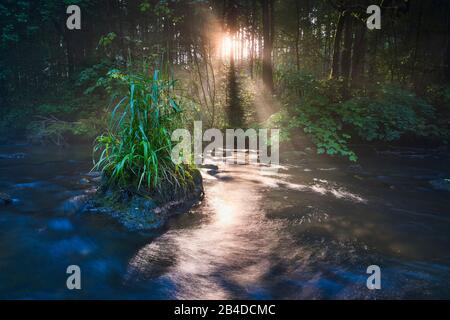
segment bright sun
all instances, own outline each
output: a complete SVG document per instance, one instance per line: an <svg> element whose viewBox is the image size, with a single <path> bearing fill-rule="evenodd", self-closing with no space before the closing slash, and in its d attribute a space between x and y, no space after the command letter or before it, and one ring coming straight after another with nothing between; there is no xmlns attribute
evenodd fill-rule
<svg viewBox="0 0 450 320"><path fill-rule="evenodd" d="M247 41L241 39L237 39L227 34L222 37L220 48L220 51L222 58L229 58L233 54L236 59L242 58L246 59L249 55L250 47L250 43Z"/></svg>
<svg viewBox="0 0 450 320"><path fill-rule="evenodd" d="M232 52L236 51L235 50L235 41L228 35L226 35L222 37L221 50L222 57L230 57Z"/></svg>

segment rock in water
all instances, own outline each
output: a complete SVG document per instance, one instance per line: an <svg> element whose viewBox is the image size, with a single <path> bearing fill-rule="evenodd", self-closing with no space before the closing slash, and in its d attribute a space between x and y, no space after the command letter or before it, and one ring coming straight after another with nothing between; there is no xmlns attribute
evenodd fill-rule
<svg viewBox="0 0 450 320"><path fill-rule="evenodd" d="M437 179L439 180L434 180L430 181L430 183L435 190L444 191L450 192L450 179Z"/></svg>
<svg viewBox="0 0 450 320"><path fill-rule="evenodd" d="M0 191L0 205L6 205L12 203L12 199L8 194L4 193L1 193Z"/></svg>
<svg viewBox="0 0 450 320"><path fill-rule="evenodd" d="M89 195L80 195L72 198L63 203L63 209L64 213L71 214L76 213L82 211L89 199Z"/></svg>
<svg viewBox="0 0 450 320"><path fill-rule="evenodd" d="M166 193L167 199L154 199L148 195L145 196L137 194L111 186L103 185L93 197L88 202L83 211L92 213L105 214L114 218L127 229L131 231L148 230L159 228L164 226L170 216L186 212L203 198L203 186L201 174L198 170L191 172L193 179L193 187L188 190L184 193L175 194L169 188Z"/></svg>
<svg viewBox="0 0 450 320"><path fill-rule="evenodd" d="M23 153L14 153L12 154L0 154L0 159L21 159L25 158L26 155Z"/></svg>
<svg viewBox="0 0 450 320"><path fill-rule="evenodd" d="M91 182L86 178L81 178L79 182L79 184L83 185L87 185Z"/></svg>

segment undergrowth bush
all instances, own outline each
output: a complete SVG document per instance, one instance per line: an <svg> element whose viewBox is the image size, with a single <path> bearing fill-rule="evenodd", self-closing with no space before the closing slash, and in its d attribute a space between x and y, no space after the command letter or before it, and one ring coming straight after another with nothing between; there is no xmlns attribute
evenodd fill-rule
<svg viewBox="0 0 450 320"><path fill-rule="evenodd" d="M0 110L0 142L7 141L9 137L14 137L20 133L26 126L29 122L32 115L32 108L28 107L22 107L20 108L4 109Z"/></svg>
<svg viewBox="0 0 450 320"><path fill-rule="evenodd" d="M293 71L282 71L279 79L283 109L270 118L271 125L282 129L281 139L294 139L300 130L306 134L316 146L318 154L339 155L346 157L352 161L357 161L357 156L349 147L350 140L356 137L365 141L379 141L390 142L395 141L406 135L435 138L445 142L450 138L448 128L439 124L436 110L429 101L416 95L411 91L392 85L380 86L364 97L355 96L345 101L340 93L342 84L339 80L317 80L311 75Z"/></svg>
<svg viewBox="0 0 450 320"><path fill-rule="evenodd" d="M128 93L115 107L111 112L108 131L97 138L94 153L96 161L95 168L103 171L109 183L130 190L147 194L157 194L162 197L164 193L172 193L184 192L193 187L194 179L193 175L198 173L193 165L187 164L175 164L171 158L172 143L171 138L172 131L180 126L182 112L174 89L175 81L161 76L159 70L155 71L153 77L138 75L125 75L116 70L109 75L123 82L128 88Z"/></svg>
<svg viewBox="0 0 450 320"><path fill-rule="evenodd" d="M383 141L390 142L395 141L407 134L423 137L442 137L447 133L436 125L436 115L435 108L423 98L417 97L414 93L396 86L384 86L371 97L356 97L345 102L338 106L337 114L344 123L349 125L356 134L361 138L367 141Z"/></svg>

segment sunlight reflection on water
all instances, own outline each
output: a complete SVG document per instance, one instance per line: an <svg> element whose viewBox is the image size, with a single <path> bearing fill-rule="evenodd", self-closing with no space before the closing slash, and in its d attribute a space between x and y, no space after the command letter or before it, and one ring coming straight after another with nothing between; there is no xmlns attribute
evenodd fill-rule
<svg viewBox="0 0 450 320"><path fill-rule="evenodd" d="M226 180L217 182L209 188L205 201L200 210L207 215L208 222L195 229L177 230L169 231L154 242L141 249L129 264L129 273L133 274L138 273L145 274L151 272L155 257L166 254L175 256L175 263L166 271L165 276L175 283L177 290L177 298L211 298L218 299L230 297L229 287L245 288L252 285L256 286L266 271L269 261L267 257L269 249L279 241L276 231L265 218L264 214L258 206L260 196L257 185L242 178L244 171L248 172L249 168L235 167L232 172L226 172L240 183L228 184ZM224 280L223 274L230 274L226 281L229 285L220 285ZM172 250L169 254L166 249Z"/></svg>
<svg viewBox="0 0 450 320"><path fill-rule="evenodd" d="M219 164L220 170L212 176L203 172L207 186L206 198L203 204L194 211L203 216L208 221L194 228L171 230L139 250L129 263L127 279L152 279L159 262L166 256L171 257L172 262L163 272L163 277L176 287L175 297L181 299L194 298L223 299L248 294L248 290L264 291L263 280L276 264L277 256L283 254L285 260L293 259L291 268L301 267L307 263L309 256L302 247L290 247L285 244L294 242L289 235L279 231L285 226L283 220L267 220L266 213L260 206L263 187L318 193L322 195L332 195L337 198L360 202L364 202L363 198L335 186L327 181L312 181L312 186L288 182L289 178L285 167L279 166L278 171L263 170L257 165L229 165ZM327 217L319 218L314 223L325 223ZM288 252L281 253L280 247L287 248Z"/></svg>
<svg viewBox="0 0 450 320"><path fill-rule="evenodd" d="M207 198L190 213L174 217L166 230L141 234L127 232L105 216L68 213L63 210L63 203L87 189L79 180L91 167L89 148L78 151L72 148L63 151L40 147L3 149L1 153L25 152L27 156L19 159L0 159L1 187L17 201L0 214L0 259L2 266L0 277L0 297L5 298L157 298L255 299L382 298L441 298L450 296L448 194L433 191L428 181L448 174L448 153L440 160L411 160L406 166L404 159L366 159L356 168L307 155L289 156L290 161L274 171L261 170L260 166L218 164L219 168L202 168ZM61 291L67 265L79 261L84 273L86 286L80 293ZM383 269L383 291L376 293L367 292L365 266L378 263Z"/></svg>

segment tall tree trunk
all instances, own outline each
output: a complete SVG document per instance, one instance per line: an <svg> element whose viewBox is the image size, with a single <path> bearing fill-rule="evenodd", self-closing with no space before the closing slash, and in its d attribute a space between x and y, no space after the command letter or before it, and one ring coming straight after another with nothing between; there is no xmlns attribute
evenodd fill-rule
<svg viewBox="0 0 450 320"><path fill-rule="evenodd" d="M266 88L269 92L273 92L274 85L273 84L273 71L272 62L273 40L273 4L273 0L262 0L263 18L263 36L264 40L263 57L263 68L262 70L263 82Z"/></svg>
<svg viewBox="0 0 450 320"><path fill-rule="evenodd" d="M340 76L341 75L340 70L340 61L342 36L343 34L345 18L345 13L341 12L337 23L335 35L334 39L333 50L332 66L330 76L331 78L335 78Z"/></svg>
<svg viewBox="0 0 450 320"><path fill-rule="evenodd" d="M444 67L445 77L448 83L450 84L450 3L448 3L447 8L447 46L445 59L445 63Z"/></svg>
<svg viewBox="0 0 450 320"><path fill-rule="evenodd" d="M300 33L300 6L298 1L296 1L296 34L295 43L296 61L297 71L300 70L300 55L299 51Z"/></svg>
<svg viewBox="0 0 450 320"><path fill-rule="evenodd" d="M411 79L413 83L416 88L418 87L418 81L416 77L417 59L419 51L420 39L421 34L420 34L422 26L422 22L424 6L424 2L423 0L419 0L420 2L419 13L418 20L416 26L416 34L415 38L414 51L412 65Z"/></svg>
<svg viewBox="0 0 450 320"><path fill-rule="evenodd" d="M75 55L74 51L75 51L73 44L73 34L71 34L69 30L66 29L64 32L64 39L66 47L67 68L66 72L67 72L68 77L72 77L74 73L75 67L75 59L74 55Z"/></svg>
<svg viewBox="0 0 450 320"><path fill-rule="evenodd" d="M370 75L372 79L376 79L378 74L377 70L377 55L378 51L379 33L375 33L371 42L371 43L368 56L369 56L368 62L369 61L371 62L369 63L368 64L368 72Z"/></svg>
<svg viewBox="0 0 450 320"><path fill-rule="evenodd" d="M329 19L326 26L326 36L325 53L326 61L325 59L324 72L324 76L329 75L331 71L330 69L332 58L332 52L331 48L332 38L331 33L332 35L332 24L330 19Z"/></svg>
<svg viewBox="0 0 450 320"><path fill-rule="evenodd" d="M344 43L341 58L341 62L343 82L343 90L344 96L347 96L347 91L349 82L351 66L352 61L351 60L352 55L353 33L353 19L350 12L346 12L345 16L344 33Z"/></svg>
<svg viewBox="0 0 450 320"><path fill-rule="evenodd" d="M240 29L240 50L241 64L243 63L244 57L244 50L246 39L243 29Z"/></svg>
<svg viewBox="0 0 450 320"><path fill-rule="evenodd" d="M364 80L365 58L366 50L367 46L366 39L366 31L367 29L365 25L358 21L359 25L357 27L354 46L353 51L353 55L352 76L351 74L352 82L352 87L355 88L360 87L364 85Z"/></svg>
<svg viewBox="0 0 450 320"><path fill-rule="evenodd" d="M252 80L254 76L254 63L256 52L255 54L256 47L255 43L256 39L255 35L256 29L256 0L253 0L252 3L251 25L251 38L250 55L250 59L249 63L250 67L250 73Z"/></svg>

